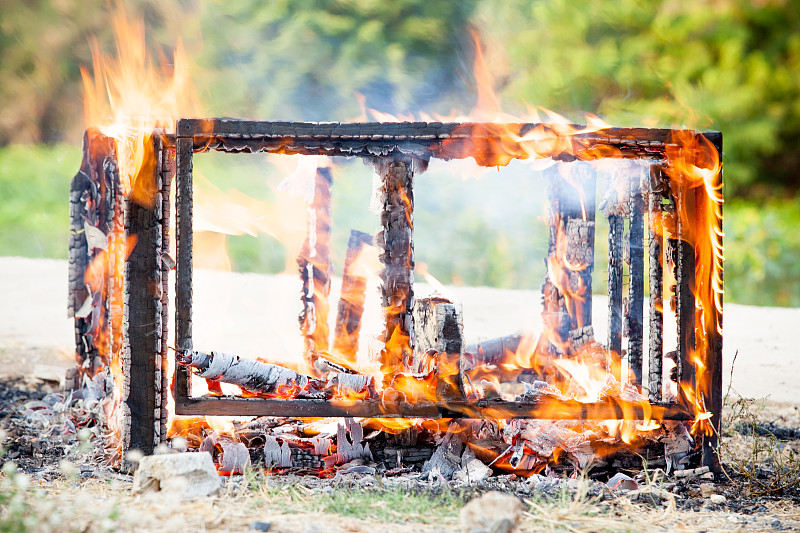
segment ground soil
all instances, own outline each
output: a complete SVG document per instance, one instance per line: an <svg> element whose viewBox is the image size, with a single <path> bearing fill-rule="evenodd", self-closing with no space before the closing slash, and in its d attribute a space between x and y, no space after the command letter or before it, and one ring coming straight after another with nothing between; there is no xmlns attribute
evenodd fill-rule
<svg viewBox="0 0 800 533"><path fill-rule="evenodd" d="M75 531L240 531L268 521L272 531L459 531L457 511L431 521L420 516L397 517L388 498L365 499L360 490L378 490L372 481L357 477L322 482L314 477L256 480L240 477L226 481L223 495L185 502L179 495L144 496L131 494L131 476L103 466L103 454L74 439L47 440L35 433L25 407L59 388L52 377L71 365L72 324L66 315L66 262L0 257L0 409L7 433L5 462L12 458L27 477L0 474L0 519L20 516L21 530ZM782 480L796 481L800 467L787 458L800 450L800 360L793 336L800 321L800 309L759 308L729 304L725 311L725 389L730 392L723 438L723 459L726 473L709 486L694 478L682 482L669 477L655 487L669 496L611 493L589 498L573 487L560 496L541 498L522 480L507 480L508 489L524 498L527 510L521 525L524 531L674 530L693 531L741 531L792 530L800 528L800 489L795 481L777 490ZM206 344L225 343L225 349L260 355L269 350L276 361L291 360L296 340L286 333L296 331L296 279L292 276L235 275L198 271L195 285L197 309L194 325ZM463 301L466 330L481 331L484 338L535 326L539 300L534 291L506 291L482 288L448 289ZM331 490L369 502L358 510L330 502ZM365 318L365 328L376 328L380 317L374 311ZM464 501L489 488L477 487L458 494ZM284 298L291 312L264 303ZM601 324L604 302L595 303L595 321ZM747 404L734 402L740 395L761 400ZM711 503L711 493L725 496L724 503ZM441 492L443 487L431 487L432 493Z"/></svg>

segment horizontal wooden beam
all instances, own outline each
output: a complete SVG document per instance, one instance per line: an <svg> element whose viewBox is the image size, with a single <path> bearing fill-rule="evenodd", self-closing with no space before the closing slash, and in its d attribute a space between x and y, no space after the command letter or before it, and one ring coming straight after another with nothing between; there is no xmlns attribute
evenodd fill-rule
<svg viewBox="0 0 800 533"><path fill-rule="evenodd" d="M482 418L489 419L512 418L577 419L592 420L618 419L693 420L693 416L676 404L656 404L644 408L640 406L628 406L624 408L612 401L585 403L547 398L534 401L516 402L498 399L489 399L474 401L456 401L438 404L427 402L410 403L369 400L350 402L338 402L334 400L244 398L232 396L213 397L205 396L196 398L176 398L176 414L183 415L270 416L297 417L392 417L415 418Z"/></svg>

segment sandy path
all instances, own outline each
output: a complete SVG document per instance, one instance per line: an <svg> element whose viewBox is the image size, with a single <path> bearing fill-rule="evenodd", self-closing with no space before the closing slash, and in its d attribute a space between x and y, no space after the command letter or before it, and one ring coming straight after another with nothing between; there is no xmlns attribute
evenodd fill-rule
<svg viewBox="0 0 800 533"><path fill-rule="evenodd" d="M220 349L251 356L260 355L274 361L289 361L301 353L301 341L297 332L297 313L299 309L299 280L289 275L226 274L212 271L197 271L195 279L194 341L197 348ZM73 339L71 320L66 317L67 263L63 261L3 257L0 263L0 375L21 375L35 363L69 366ZM734 354L738 351L733 378L733 388L745 397L770 397L774 401L800 404L800 349L795 338L800 322L800 309L769 308L726 304L724 316L724 381L727 388ZM534 291L520 291L483 288L447 288L448 294L463 303L467 340L497 336L520 330L539 330L540 296ZM364 322L365 333L361 349L366 353L377 348L368 339L380 331L380 313L376 290L371 290ZM606 300L599 296L594 303L593 315L597 338L605 339ZM419 283L416 289L419 296L431 293L431 287ZM332 301L337 301L339 286L334 281Z"/></svg>

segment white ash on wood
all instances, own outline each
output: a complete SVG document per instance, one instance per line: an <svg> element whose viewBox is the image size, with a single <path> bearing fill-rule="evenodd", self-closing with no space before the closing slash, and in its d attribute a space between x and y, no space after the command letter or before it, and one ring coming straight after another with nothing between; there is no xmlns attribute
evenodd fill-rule
<svg viewBox="0 0 800 533"><path fill-rule="evenodd" d="M192 350L179 353L177 362L194 369L200 377L232 384L250 392L268 395L285 395L298 398L319 398L324 396L313 379L287 368L250 359L245 359L221 352L212 352L208 354Z"/></svg>
<svg viewBox="0 0 800 533"><path fill-rule="evenodd" d="M414 372L427 372L434 371L436 375L436 394L438 399L443 400L464 398L462 364L462 358L464 353L463 320L459 307L443 297L432 297L416 300L414 305L415 357ZM424 368L427 359L426 355L433 358L432 365L435 367L428 369Z"/></svg>

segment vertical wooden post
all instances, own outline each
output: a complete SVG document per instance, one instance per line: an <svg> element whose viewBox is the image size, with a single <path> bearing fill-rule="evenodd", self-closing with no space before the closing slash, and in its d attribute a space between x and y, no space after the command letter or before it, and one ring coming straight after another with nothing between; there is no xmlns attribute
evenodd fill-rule
<svg viewBox="0 0 800 533"><path fill-rule="evenodd" d="M685 386L694 389L695 379L695 369L690 357L695 349L695 297L692 291L695 286L695 251L693 245L686 240L691 228L687 228L680 213L688 213L693 216L695 212L694 191L690 196L684 186L679 185L676 194L676 223L678 232L677 240L674 244L675 256L676 302L676 314L678 334L677 359L678 393L679 401L690 410L694 409L692 403L683 390Z"/></svg>
<svg viewBox="0 0 800 533"><path fill-rule="evenodd" d="M385 317L385 328L383 336L385 346L380 355L381 369L384 375L384 385L389 386L397 373L410 369L413 361L414 332L413 317L414 296L413 285L414 256L413 239L413 192L414 162L410 156L394 153L377 160L376 168L382 180L380 192L382 201L381 220L382 229L376 237L376 244L381 251L380 258L384 266L380 274L382 282L382 305Z"/></svg>
<svg viewBox="0 0 800 533"><path fill-rule="evenodd" d="M124 381L122 394L123 408L123 449L137 449L147 454L152 453L159 439L160 425L160 399L156 397L161 385L161 377L156 370L162 347L162 301L162 281L160 259L162 240L162 203L161 192L162 183L163 145L159 136L152 136L152 154L146 154L143 165L135 179L131 193L125 201L125 234L133 246L125 262L124 323L122 366Z"/></svg>
<svg viewBox="0 0 800 533"><path fill-rule="evenodd" d="M167 435L167 429L168 416L167 405L170 392L168 370L169 366L168 359L169 355L167 342L169 326L169 273L175 266L174 260L169 256L170 238L169 231L170 227L171 207L170 198L172 181L176 171L176 158L175 145L165 143L162 156L162 161L161 212L162 238L159 251L158 260L161 276L161 318L162 328L160 357L158 358L157 373L156 379L160 378L159 396L156 407L160 411L157 414L160 421L158 425L160 429L159 442L165 442Z"/></svg>
<svg viewBox="0 0 800 533"><path fill-rule="evenodd" d="M628 381L641 389L643 368L643 330L644 276L644 207L640 172L630 174L630 216L629 237L627 249L628 253L628 262L630 271L628 305L626 311L626 328L628 340L628 362L631 372Z"/></svg>
<svg viewBox="0 0 800 533"><path fill-rule="evenodd" d="M178 137L176 141L176 252L176 282L175 305L176 327L175 335L176 353L192 350L192 272L193 268L192 257L193 234L192 225L193 202L192 191L193 152L193 138ZM191 395L190 374L188 368L175 362L174 391L176 402Z"/></svg>
<svg viewBox="0 0 800 533"><path fill-rule="evenodd" d="M649 220L649 286L650 296L648 368L648 397L651 402L660 402L662 398L663 350L663 233L661 199L664 191L662 169L661 165L654 164L650 166Z"/></svg>
<svg viewBox="0 0 800 533"><path fill-rule="evenodd" d="M703 356L707 375L701 384L700 392L706 407L712 414L711 423L714 433L709 436L704 436L702 447L702 463L716 473L721 472L718 452L719 436L721 428L721 417L723 398L722 359L722 294L717 294L719 308L712 304L709 309L705 309L706 317L705 323L707 328L706 334L707 340L706 352ZM717 152L716 156L721 163L722 155L722 137L720 133L706 135L707 139L713 144ZM698 224L699 228L705 228L709 217L715 217L714 212L710 213L704 208L698 210ZM723 231L721 218L713 223L721 246ZM697 204L703 206L707 194L705 188L700 187L698 191ZM720 171L714 178L714 185L722 185L722 170L720 165ZM714 283L713 272L709 272L708 283Z"/></svg>

